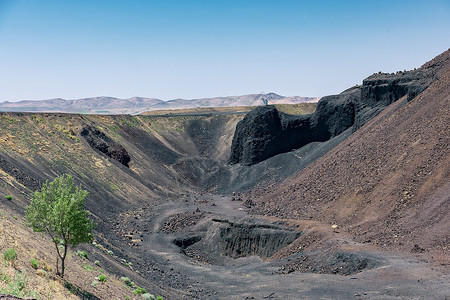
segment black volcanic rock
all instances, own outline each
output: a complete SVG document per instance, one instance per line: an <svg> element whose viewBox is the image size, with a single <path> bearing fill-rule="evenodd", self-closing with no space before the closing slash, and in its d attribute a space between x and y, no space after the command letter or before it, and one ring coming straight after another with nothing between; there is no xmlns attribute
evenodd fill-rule
<svg viewBox="0 0 450 300"><path fill-rule="evenodd" d="M309 134L309 116L297 116L293 117L280 112L272 105L258 107L247 114L237 125L234 137L232 143L232 148L229 161L230 164L241 163L248 165L252 165L280 153L286 152L296 148L302 143L308 143L312 140Z"/></svg>
<svg viewBox="0 0 450 300"><path fill-rule="evenodd" d="M382 73L374 74L364 80L362 86L355 86L337 95L323 97L319 102L315 113L311 115L290 116L279 112L272 106L258 107L252 111L237 125L231 148L229 164L241 163L245 165L251 165L267 159L275 155L297 149L311 142L324 142L340 134L351 127L356 131L379 113L387 106L405 96L408 102L412 100L442 75L442 71L448 63L448 58L439 57L416 70L400 72L390 74Z"/></svg>
<svg viewBox="0 0 450 300"><path fill-rule="evenodd" d="M352 126L353 126L355 119L355 106L360 100L360 96L361 88L357 87L353 87L345 91L338 95L327 96L322 98L318 105L314 114L312 114L310 120L311 124L311 128L314 132L315 137L314 141L325 141L340 134Z"/></svg>
<svg viewBox="0 0 450 300"><path fill-rule="evenodd" d="M398 72L395 74L391 74L381 73L372 75L364 80L361 91L361 100L357 103L356 110L356 117L354 130L356 130L365 124L387 106L406 95L409 102L424 90L436 79L433 73L422 69L403 72Z"/></svg>
<svg viewBox="0 0 450 300"><path fill-rule="evenodd" d="M119 144L115 142L98 129L87 125L83 127L80 133L85 139L91 147L97 150L127 167L129 167L130 157L127 151Z"/></svg>

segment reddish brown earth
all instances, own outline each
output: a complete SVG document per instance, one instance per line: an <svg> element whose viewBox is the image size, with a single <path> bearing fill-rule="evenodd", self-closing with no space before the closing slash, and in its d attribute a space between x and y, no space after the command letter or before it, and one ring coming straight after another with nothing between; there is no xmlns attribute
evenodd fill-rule
<svg viewBox="0 0 450 300"><path fill-rule="evenodd" d="M449 213L450 195L450 156L449 152L450 114L450 70L448 60L450 52L448 51L435 60L428 63L423 67L433 65L438 60L447 64L439 71L441 78L408 104L405 97L394 103L342 143L324 156L281 184L267 187L246 193L243 198L251 198L256 204L252 212L284 219L305 220L327 224L328 229L321 230L316 226L315 238L308 243L320 247L334 235L330 233L332 224L338 225L338 231L349 238L366 244L373 249L399 252L410 255L419 253L422 258L447 267L450 262L450 217ZM323 238L327 234L331 237Z"/></svg>

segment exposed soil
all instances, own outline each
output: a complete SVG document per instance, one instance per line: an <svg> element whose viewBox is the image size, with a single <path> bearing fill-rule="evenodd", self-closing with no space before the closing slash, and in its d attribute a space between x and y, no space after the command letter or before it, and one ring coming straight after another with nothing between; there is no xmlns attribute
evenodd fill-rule
<svg viewBox="0 0 450 300"><path fill-rule="evenodd" d="M374 250L370 245L353 241L347 233L316 221L300 221L265 217L249 214L250 210L244 206L242 201L233 201L233 197L222 197L210 195L196 195L170 201L139 216L128 215L119 225L121 232L138 232L141 240L132 250L137 259L135 267L144 273L147 278L157 278L162 285L175 287L187 293L176 297L182 299L263 299L268 297L274 299L298 299L300 294L302 298L319 299L330 297L334 299L360 298L381 299L420 299L425 298L444 299L449 290L444 272L410 256L398 256ZM293 239L286 242L286 233L293 234ZM130 237L123 236L124 241Z"/></svg>

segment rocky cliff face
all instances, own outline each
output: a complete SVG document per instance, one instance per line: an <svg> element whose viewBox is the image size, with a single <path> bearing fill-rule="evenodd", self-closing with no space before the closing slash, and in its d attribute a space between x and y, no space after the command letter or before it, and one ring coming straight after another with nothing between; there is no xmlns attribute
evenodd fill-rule
<svg viewBox="0 0 450 300"><path fill-rule="evenodd" d="M95 149L118 162L127 167L129 167L130 157L128 153L122 146L115 142L98 129L97 128L86 125L81 131L80 135L85 138L88 143L91 147Z"/></svg>
<svg viewBox="0 0 450 300"><path fill-rule="evenodd" d="M362 86L355 86L337 95L323 97L319 102L316 112L310 115L291 116L278 112L274 106L259 107L252 111L237 125L231 148L230 164L240 163L246 165L252 165L265 160L275 155L297 149L312 142L322 142L330 139L353 127L353 131L357 130L379 113L387 106L405 96L409 102L422 92L442 75L442 71L449 62L448 50L441 55L416 70L393 73L381 73L374 74L364 80Z"/></svg>

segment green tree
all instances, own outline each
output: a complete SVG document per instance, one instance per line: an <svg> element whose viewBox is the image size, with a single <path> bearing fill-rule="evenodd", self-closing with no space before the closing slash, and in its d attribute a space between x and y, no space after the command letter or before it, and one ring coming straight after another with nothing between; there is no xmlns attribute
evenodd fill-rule
<svg viewBox="0 0 450 300"><path fill-rule="evenodd" d="M43 184L40 191L35 191L31 196L31 203L26 209L26 217L29 225L36 232L47 232L51 237L57 252L56 271L59 276L64 277L65 261L67 254L68 245L76 246L82 243L87 243L93 240L92 230L96 225L93 221L88 218L89 214L85 209L84 204L84 200L89 193L82 189L81 185L76 187L73 184L73 178L69 175L65 175L58 177L52 182L47 182ZM59 269L59 261L61 261L61 272Z"/></svg>

